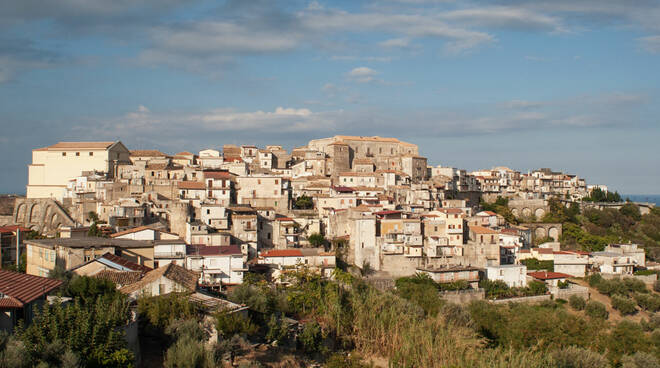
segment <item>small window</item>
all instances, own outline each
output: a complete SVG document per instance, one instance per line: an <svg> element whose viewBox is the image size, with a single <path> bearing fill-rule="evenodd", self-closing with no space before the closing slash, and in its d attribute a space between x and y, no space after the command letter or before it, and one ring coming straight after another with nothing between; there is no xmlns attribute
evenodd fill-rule
<svg viewBox="0 0 660 368"><path fill-rule="evenodd" d="M93 156L93 152L89 152L89 156Z"/></svg>
<svg viewBox="0 0 660 368"><path fill-rule="evenodd" d="M76 154L76 156L80 156L80 152L76 152L75 156Z"/></svg>
<svg viewBox="0 0 660 368"><path fill-rule="evenodd" d="M62 152L62 156L66 156L66 152Z"/></svg>
<svg viewBox="0 0 660 368"><path fill-rule="evenodd" d="M279 180L277 179L275 179L275 183L276 185L279 184Z"/></svg>

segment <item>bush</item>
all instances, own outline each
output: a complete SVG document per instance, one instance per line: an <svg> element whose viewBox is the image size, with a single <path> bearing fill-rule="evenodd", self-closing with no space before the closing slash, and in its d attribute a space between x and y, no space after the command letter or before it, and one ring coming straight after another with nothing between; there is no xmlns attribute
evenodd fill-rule
<svg viewBox="0 0 660 368"><path fill-rule="evenodd" d="M141 316L146 317L146 320L153 326L159 328L162 332L173 321L179 319L192 319L198 317L199 313L199 306L191 301L183 294L171 293L166 295L151 297L142 297L138 299L138 311Z"/></svg>
<svg viewBox="0 0 660 368"><path fill-rule="evenodd" d="M272 314L267 324L268 332L267 330L266 338L269 342L278 341L282 341L287 337L288 333L288 329L286 323L279 318L274 314Z"/></svg>
<svg viewBox="0 0 660 368"><path fill-rule="evenodd" d="M637 293L633 296L638 305L643 309L650 312L655 312L660 311L660 296L653 294L641 293Z"/></svg>
<svg viewBox="0 0 660 368"><path fill-rule="evenodd" d="M604 304L596 301L590 301L586 303L585 312L589 317L599 319L606 319L610 316Z"/></svg>
<svg viewBox="0 0 660 368"><path fill-rule="evenodd" d="M631 315L637 312L636 303L626 297L618 295L613 295L611 298L612 307L617 310L623 315Z"/></svg>
<svg viewBox="0 0 660 368"><path fill-rule="evenodd" d="M176 341L167 351L165 355L164 367L169 368L202 368L216 366L213 363L212 355L206 351L203 344L189 336L184 336Z"/></svg>
<svg viewBox="0 0 660 368"><path fill-rule="evenodd" d="M580 311L585 309L586 305L586 301L583 297L576 295L571 295L569 298L569 305L575 310L576 310Z"/></svg>
<svg viewBox="0 0 660 368"><path fill-rule="evenodd" d="M170 336L177 340L187 336L197 341L206 341L209 337L208 333L204 329L197 320L193 319L189 319L185 320L175 320L165 329L165 333Z"/></svg>
<svg viewBox="0 0 660 368"><path fill-rule="evenodd" d="M643 352L637 352L633 355L627 355L622 358L622 368L660 368L660 364L657 358L651 354Z"/></svg>
<svg viewBox="0 0 660 368"><path fill-rule="evenodd" d="M419 273L411 277L403 277L396 280L395 284L398 295L422 307L427 315L435 316L438 312L444 301L441 298L438 292L439 287L437 283L432 280L427 274Z"/></svg>
<svg viewBox="0 0 660 368"><path fill-rule="evenodd" d="M232 313L225 311L221 311L215 314L216 324L216 328L219 334L224 337L227 338L231 337L236 334L242 334L251 335L257 332L258 328L255 324L253 324L250 318L244 316L240 313Z"/></svg>
<svg viewBox="0 0 660 368"><path fill-rule="evenodd" d="M323 333L320 325L316 322L305 323L302 333L301 333L298 338L301 345L304 350L309 353L320 352L323 350L322 341L323 343Z"/></svg>
<svg viewBox="0 0 660 368"><path fill-rule="evenodd" d="M598 353L590 350L573 346L569 346L560 350L555 351L551 353L552 358L556 368L600 368L609 366L607 359Z"/></svg>
<svg viewBox="0 0 660 368"><path fill-rule="evenodd" d="M351 356L346 356L340 353L335 353L326 361L325 368L368 368L372 366L362 363L360 357L354 354L349 355Z"/></svg>
<svg viewBox="0 0 660 368"><path fill-rule="evenodd" d="M591 287L595 287L601 282L604 280L602 276L600 274L596 273L586 277L587 280L590 286Z"/></svg>

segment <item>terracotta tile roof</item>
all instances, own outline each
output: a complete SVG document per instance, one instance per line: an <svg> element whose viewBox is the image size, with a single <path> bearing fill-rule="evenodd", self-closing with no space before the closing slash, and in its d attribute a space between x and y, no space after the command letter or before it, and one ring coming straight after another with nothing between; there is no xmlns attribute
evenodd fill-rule
<svg viewBox="0 0 660 368"><path fill-rule="evenodd" d="M109 253L105 253L101 258L107 259L109 261L117 264L123 267L136 271L143 273L150 272L152 268L142 265L138 264L126 259L116 255Z"/></svg>
<svg viewBox="0 0 660 368"><path fill-rule="evenodd" d="M536 249L539 254L553 254L554 250L553 252L552 248L538 248Z"/></svg>
<svg viewBox="0 0 660 368"><path fill-rule="evenodd" d="M123 286L132 284L141 280L144 275L142 272L128 271L120 271L106 270L102 270L93 276L93 277L101 279L109 280L119 286Z"/></svg>
<svg viewBox="0 0 660 368"><path fill-rule="evenodd" d="M355 190L353 188L344 186L332 186L331 188L336 191L338 192L345 193L351 193Z"/></svg>
<svg viewBox="0 0 660 368"><path fill-rule="evenodd" d="M117 142L60 142L56 144L46 148L49 150L58 150L75 149L79 149L104 150L115 144Z"/></svg>
<svg viewBox="0 0 660 368"><path fill-rule="evenodd" d="M194 156L194 154L190 152L186 151L184 151L182 152L176 153L176 156Z"/></svg>
<svg viewBox="0 0 660 368"><path fill-rule="evenodd" d="M279 217L274 220L276 221L295 221L291 218L287 217Z"/></svg>
<svg viewBox="0 0 660 368"><path fill-rule="evenodd" d="M32 230L31 229L17 225L9 225L7 226L1 226L0 229L0 233L15 233L18 229L22 232L29 232Z"/></svg>
<svg viewBox="0 0 660 368"><path fill-rule="evenodd" d="M376 215L380 215L381 216L395 214L399 214L403 211L393 210L384 210L386 211L381 211L373 213Z"/></svg>
<svg viewBox="0 0 660 368"><path fill-rule="evenodd" d="M227 255L240 255L242 254L240 246L236 245L222 246L216 246L194 245L190 245L186 247L187 255L192 256L196 255L201 256Z"/></svg>
<svg viewBox="0 0 660 368"><path fill-rule="evenodd" d="M338 175L340 176L344 176L349 177L353 176L354 177L375 177L379 176L378 173L358 172L343 172Z"/></svg>
<svg viewBox="0 0 660 368"><path fill-rule="evenodd" d="M563 279L572 277L572 276L564 273L554 272L539 271L537 272L531 272L527 274L535 279L544 280L559 279Z"/></svg>
<svg viewBox="0 0 660 368"><path fill-rule="evenodd" d="M203 190L206 189L205 183L201 182L193 181L181 181L177 183L177 188L181 189Z"/></svg>
<svg viewBox="0 0 660 368"><path fill-rule="evenodd" d="M208 179L231 179L233 175L230 172L226 171L204 171L204 177Z"/></svg>
<svg viewBox="0 0 660 368"><path fill-rule="evenodd" d="M133 157L166 157L168 156L164 153L160 151L156 150L130 150L130 156Z"/></svg>
<svg viewBox="0 0 660 368"><path fill-rule="evenodd" d="M127 285L119 289L121 293L130 294L137 291L158 280L162 276L174 281L189 290L194 291L197 286L198 274L192 271L186 269L173 263L171 263L157 269L150 271L139 281L129 285Z"/></svg>
<svg viewBox="0 0 660 368"><path fill-rule="evenodd" d="M296 249L275 249L264 252L261 253L261 257L302 257L303 255L301 251Z"/></svg>
<svg viewBox="0 0 660 368"><path fill-rule="evenodd" d="M489 228L484 227L480 226L471 226L470 225L469 230L477 234L498 234L500 233L496 231Z"/></svg>
<svg viewBox="0 0 660 368"><path fill-rule="evenodd" d="M5 294L8 298L0 298L0 307L19 308L52 291L61 285L62 281L48 278L30 275L6 270L0 270L0 293Z"/></svg>

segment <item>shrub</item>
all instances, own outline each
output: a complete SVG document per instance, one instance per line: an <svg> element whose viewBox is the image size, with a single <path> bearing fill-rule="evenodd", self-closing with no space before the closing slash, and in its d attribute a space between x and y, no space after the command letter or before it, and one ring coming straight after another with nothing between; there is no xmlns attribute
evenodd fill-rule
<svg viewBox="0 0 660 368"><path fill-rule="evenodd" d="M372 366L362 363L359 355L351 354L350 356L346 356L340 353L335 353L326 361L325 368L368 368Z"/></svg>
<svg viewBox="0 0 660 368"><path fill-rule="evenodd" d="M448 324L456 326L471 327L475 324L468 310L462 306L457 304L451 303L446 303L440 310L440 314Z"/></svg>
<svg viewBox="0 0 660 368"><path fill-rule="evenodd" d="M555 351L551 353L552 358L556 368L600 368L609 366L607 359L598 353L590 350L573 346L569 346L560 350Z"/></svg>
<svg viewBox="0 0 660 368"><path fill-rule="evenodd" d="M617 310L623 315L631 315L637 312L636 303L626 297L618 295L613 295L611 298L612 307Z"/></svg>
<svg viewBox="0 0 660 368"><path fill-rule="evenodd" d="M144 297L138 298L138 312L153 326L163 330L173 321L179 319L189 319L197 317L199 312L199 306L194 303L190 302L188 298L183 294L171 293L166 295L151 297Z"/></svg>
<svg viewBox="0 0 660 368"><path fill-rule="evenodd" d="M422 307L427 315L436 315L443 303L443 301L438 292L438 285L426 274L419 273L411 277L405 277L397 279L395 283L397 292L398 295Z"/></svg>
<svg viewBox="0 0 660 368"><path fill-rule="evenodd" d="M570 284L567 280L565 281L559 281L557 286L558 286L559 289L565 289L569 288Z"/></svg>
<svg viewBox="0 0 660 368"><path fill-rule="evenodd" d="M590 318L607 319L609 314L604 304L596 301L588 301L585 308L585 312Z"/></svg>
<svg viewBox="0 0 660 368"><path fill-rule="evenodd" d="M240 313L232 313L225 311L220 311L215 314L216 324L216 328L219 334L226 338L228 338L236 334L241 334L252 335L258 330L258 326L254 325L249 317L244 316Z"/></svg>
<svg viewBox="0 0 660 368"><path fill-rule="evenodd" d="M197 320L193 319L181 320L175 320L166 327L165 332L166 334L172 336L176 340L183 338L185 336L191 337L193 340L200 341L204 341L208 339L208 333L205 331Z"/></svg>
<svg viewBox="0 0 660 368"><path fill-rule="evenodd" d="M622 368L660 368L660 364L657 358L651 354L643 352L637 352L633 355L627 355L622 358Z"/></svg>
<svg viewBox="0 0 660 368"><path fill-rule="evenodd" d="M571 295L569 298L569 304L574 310L578 310L580 311L585 309L586 305L586 301L583 297L576 295Z"/></svg>
<svg viewBox="0 0 660 368"><path fill-rule="evenodd" d="M323 341L323 333L320 325L316 322L305 323L302 333L299 336L299 341L305 351L309 353L317 352L321 352L323 349L322 343Z"/></svg>
<svg viewBox="0 0 660 368"><path fill-rule="evenodd" d="M638 305L643 309L650 312L655 312L660 311L660 296L653 294L641 293L637 293L633 296Z"/></svg>
<svg viewBox="0 0 660 368"><path fill-rule="evenodd" d="M599 274L598 273L591 275L586 277L586 278L588 282L591 287L596 287L600 282L604 280L602 276Z"/></svg>
<svg viewBox="0 0 660 368"><path fill-rule="evenodd" d="M206 351L203 344L189 336L184 336L176 341L167 351L165 355L164 367L169 368L202 368L214 366L211 354Z"/></svg>
<svg viewBox="0 0 660 368"><path fill-rule="evenodd" d="M284 322L274 314L272 314L267 324L268 332L267 330L266 339L271 342L276 341L281 341L286 338L288 333L288 329L286 323Z"/></svg>

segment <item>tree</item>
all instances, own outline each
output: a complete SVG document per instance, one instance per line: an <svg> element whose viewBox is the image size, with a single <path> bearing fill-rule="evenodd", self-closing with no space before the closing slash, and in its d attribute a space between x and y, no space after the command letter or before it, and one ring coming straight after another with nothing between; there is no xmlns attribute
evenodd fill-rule
<svg viewBox="0 0 660 368"><path fill-rule="evenodd" d="M589 301L585 308L585 312L589 317L597 319L607 319L609 315L606 308L604 304L596 301Z"/></svg>
<svg viewBox="0 0 660 368"><path fill-rule="evenodd" d="M295 208L300 209L313 209L314 205L313 200L310 196L302 195L296 199L294 203Z"/></svg>
<svg viewBox="0 0 660 368"><path fill-rule="evenodd" d="M318 233L312 233L308 238L309 243L314 247L320 247L326 244L326 240L324 236Z"/></svg>
<svg viewBox="0 0 660 368"><path fill-rule="evenodd" d="M571 295L568 301L570 306L575 310L584 310L586 306L586 302L584 298L580 296L576 295Z"/></svg>

